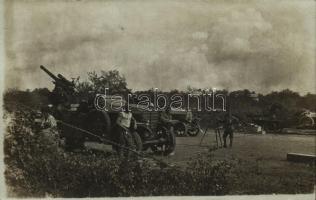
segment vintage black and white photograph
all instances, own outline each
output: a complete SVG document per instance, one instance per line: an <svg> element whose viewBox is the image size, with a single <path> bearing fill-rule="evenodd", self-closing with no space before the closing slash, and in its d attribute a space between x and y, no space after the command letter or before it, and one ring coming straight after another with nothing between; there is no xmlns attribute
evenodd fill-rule
<svg viewBox="0 0 316 200"><path fill-rule="evenodd" d="M3 52L1 80L3 137L3 174L5 198L158 197L227 196L251 198L258 195L270 195L266 199L315 199L316 129L316 68L315 64L316 4L315 0L235 0L129 0L4 0L2 4L3 16Z"/></svg>

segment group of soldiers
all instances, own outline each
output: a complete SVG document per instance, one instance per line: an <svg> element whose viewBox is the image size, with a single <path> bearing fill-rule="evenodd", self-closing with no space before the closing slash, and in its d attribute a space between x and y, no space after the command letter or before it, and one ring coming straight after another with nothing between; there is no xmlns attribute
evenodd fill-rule
<svg viewBox="0 0 316 200"><path fill-rule="evenodd" d="M41 114L42 118L39 124L43 134L48 138L51 138L48 140L56 140L55 143L58 143L60 138L58 133L57 126L57 121L50 113L50 108L46 106L41 109ZM126 132L134 132L137 128L137 124L135 119L131 111L126 107L123 111L119 112L113 132L116 135L122 135L119 133ZM226 140L229 135L229 147L232 147L233 139L233 122L230 116L227 114L223 120L218 120L219 123L223 125L224 131L222 135L225 149L228 146ZM170 129L179 121L172 118L171 109L168 107L166 110L161 112L160 117L160 123ZM187 120L192 120L192 113L188 112ZM51 141L52 144L55 141Z"/></svg>
<svg viewBox="0 0 316 200"><path fill-rule="evenodd" d="M137 128L137 124L136 120L133 116L132 112L129 110L127 104L126 107L122 110L124 111L119 112L117 117L115 126L113 128L113 132L115 141L113 142L118 142L118 138L114 136L118 136L122 135L121 133L131 132L132 134ZM41 117L39 121L36 122L38 122L38 126L40 129L41 133L45 135L44 137L49 138L51 139L49 140L58 140L58 136L57 121L54 117L54 116L50 114L51 112L50 108L47 106L41 108ZM162 124L169 128L173 127L174 124L178 122L177 120L173 120L170 111L170 109L167 109L161 113L160 122ZM54 135L54 137L51 137L51 135ZM49 136L48 133L52 134Z"/></svg>
<svg viewBox="0 0 316 200"><path fill-rule="evenodd" d="M129 130L131 131L136 130L137 127L135 118L133 118L132 113L128 110L127 106L125 110L125 111L120 113L118 117L116 122L117 122L118 131L120 131L120 129ZM233 141L233 137L234 133L233 128L233 121L232 117L228 114L226 114L223 120L218 120L219 123L223 125L223 131L224 129L223 136L222 134L224 144L224 148L227 148L227 137L229 137L229 147L232 147ZM177 123L179 122L178 120L174 120L172 117L171 111L170 107L167 107L166 110L161 112L160 119L160 123L170 129L171 128ZM187 112L186 121L191 122L192 120L192 112Z"/></svg>

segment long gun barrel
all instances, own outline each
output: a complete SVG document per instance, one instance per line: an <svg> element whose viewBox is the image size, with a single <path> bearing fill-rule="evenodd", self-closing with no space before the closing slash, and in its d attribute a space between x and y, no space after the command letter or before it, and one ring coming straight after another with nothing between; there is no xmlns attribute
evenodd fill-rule
<svg viewBox="0 0 316 200"><path fill-rule="evenodd" d="M68 80L63 76L60 74L59 74L56 76L66 84L72 87L74 87L74 83Z"/></svg>
<svg viewBox="0 0 316 200"><path fill-rule="evenodd" d="M71 94L76 91L74 83L68 80L63 76L60 74L59 74L56 76L48 70L48 69L41 65L40 68L45 72L54 80L53 82L55 85L60 87L64 89L63 90Z"/></svg>
<svg viewBox="0 0 316 200"><path fill-rule="evenodd" d="M57 77L46 68L42 65L39 67L45 72L55 81L59 80L58 79Z"/></svg>

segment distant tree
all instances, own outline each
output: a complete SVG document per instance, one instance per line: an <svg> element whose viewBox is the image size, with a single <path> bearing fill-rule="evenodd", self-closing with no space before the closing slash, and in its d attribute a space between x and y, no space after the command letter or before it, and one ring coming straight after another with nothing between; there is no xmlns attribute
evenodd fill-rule
<svg viewBox="0 0 316 200"><path fill-rule="evenodd" d="M269 106L273 104L278 104L283 106L284 108L289 109L296 109L300 107L300 105L298 105L299 99L302 97L296 92L294 92L288 89L286 89L279 92L272 92L263 97L262 100Z"/></svg>
<svg viewBox="0 0 316 200"><path fill-rule="evenodd" d="M50 90L49 92L48 88L37 88L33 90L32 93L33 94L41 96L48 96L50 94Z"/></svg>
<svg viewBox="0 0 316 200"><path fill-rule="evenodd" d="M9 89L4 92L3 99L4 103L4 107L7 111L11 111L16 109L16 107L21 107L25 106L25 108L39 109L42 105L46 105L49 104L49 100L48 100L50 92L47 88L39 88L35 89L31 92L30 88L24 91L23 91L13 88L14 89Z"/></svg>
<svg viewBox="0 0 316 200"><path fill-rule="evenodd" d="M92 85L92 89L97 92L99 93L103 93L105 92L105 88L109 88L107 92L110 94L124 94L130 92L131 90L127 88L127 84L126 80L124 76L120 75L118 70L111 70L109 71L101 71L101 75L99 75L95 72L90 72L88 73L89 79Z"/></svg>
<svg viewBox="0 0 316 200"><path fill-rule="evenodd" d="M90 91L93 91L93 84L91 82L87 81L81 81L83 82L78 81L76 85L76 88L79 94L79 96L82 96L83 97L87 95L87 93L88 95Z"/></svg>
<svg viewBox="0 0 316 200"><path fill-rule="evenodd" d="M303 109L307 109L315 112L316 110L316 94L313 94L309 93L307 94L301 98L300 99L299 103L298 101L298 106L302 108Z"/></svg>

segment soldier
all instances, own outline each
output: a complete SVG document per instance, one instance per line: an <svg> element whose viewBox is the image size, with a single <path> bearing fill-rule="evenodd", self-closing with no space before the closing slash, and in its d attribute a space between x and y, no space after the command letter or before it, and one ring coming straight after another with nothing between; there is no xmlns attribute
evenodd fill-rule
<svg viewBox="0 0 316 200"><path fill-rule="evenodd" d="M115 134L116 134L114 138L116 138L116 142L117 142L121 145L128 147L134 146L134 140L132 132L137 129L137 126L136 121L133 117L132 113L130 112L128 108L128 104L126 103L124 110L125 111L120 112L118 115L116 122ZM122 148L118 147L115 147L115 148L121 156L123 152L124 152Z"/></svg>
<svg viewBox="0 0 316 200"><path fill-rule="evenodd" d="M229 146L232 147L233 137L233 124L232 119L229 115L228 113L225 117L224 122L223 120L224 126L223 124L224 131L223 138L224 142L224 146L225 148L227 147L226 143L226 139L229 134L230 143Z"/></svg>
<svg viewBox="0 0 316 200"><path fill-rule="evenodd" d="M137 126L136 128L136 123L134 118L133 117L132 113L130 112L128 108L128 104L126 103L124 110L125 111L120 112L118 116L116 121L117 125L121 127L121 128L128 129L132 128L132 129L136 130ZM130 126L133 125L133 127Z"/></svg>
<svg viewBox="0 0 316 200"><path fill-rule="evenodd" d="M44 106L46 107L42 107L41 112L42 112L41 127L42 129L53 128L53 129L57 128L57 123L55 119L52 115L50 115L49 111L50 111L48 106Z"/></svg>
<svg viewBox="0 0 316 200"><path fill-rule="evenodd" d="M174 120L172 119L171 110L169 106L168 106L165 111L162 112L160 116L160 121L162 124L167 126L168 127L172 126L178 122L178 120Z"/></svg>
<svg viewBox="0 0 316 200"><path fill-rule="evenodd" d="M39 137L41 138L41 142L48 147L54 149L59 149L60 143L61 143L59 135L57 128L57 123L55 119L49 112L50 110L48 106L46 106L41 108L42 115L40 127L41 128Z"/></svg>
<svg viewBox="0 0 316 200"><path fill-rule="evenodd" d="M185 120L189 123L192 123L193 119L193 116L192 111L187 111Z"/></svg>
<svg viewBox="0 0 316 200"><path fill-rule="evenodd" d="M168 106L165 111L161 112L160 119L160 124L163 126L167 127L169 130L169 131L173 132L174 130L174 125L180 121L176 120L173 120L172 117L171 112L171 108ZM169 154L170 155L174 155L175 153L175 151L174 151Z"/></svg>

